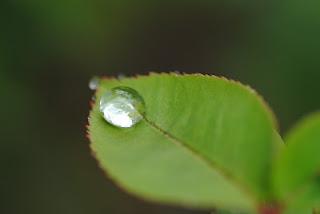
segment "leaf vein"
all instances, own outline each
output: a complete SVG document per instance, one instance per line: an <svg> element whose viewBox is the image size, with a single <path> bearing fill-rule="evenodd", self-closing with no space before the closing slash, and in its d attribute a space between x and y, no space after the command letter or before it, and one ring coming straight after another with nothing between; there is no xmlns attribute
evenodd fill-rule
<svg viewBox="0 0 320 214"><path fill-rule="evenodd" d="M189 152L196 158L204 163L210 168L217 171L232 184L234 185L256 204L258 204L258 200L245 184L241 182L235 177L226 169L215 162L204 157L197 151L170 133L164 130L156 124L148 119L149 118L143 117L146 122L146 123L169 139L171 141L184 149L188 152Z"/></svg>

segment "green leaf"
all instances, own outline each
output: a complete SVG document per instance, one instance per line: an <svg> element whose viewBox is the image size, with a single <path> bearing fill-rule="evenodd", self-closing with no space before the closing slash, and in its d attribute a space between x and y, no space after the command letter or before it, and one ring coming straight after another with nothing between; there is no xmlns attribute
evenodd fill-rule
<svg viewBox="0 0 320 214"><path fill-rule="evenodd" d="M153 74L134 78L116 79L103 79L96 95L98 101L103 92L117 86L125 86L130 87L138 91L144 99L146 104L146 118L134 127L127 129L117 128L105 122L100 113L98 104L94 104L89 120L89 133L91 141L91 147L101 166L115 182L128 191L143 198L154 201L192 207L209 208L215 207L248 211L254 210L264 201L271 197L269 172L271 167L271 160L281 140L274 131L276 126L272 114L258 95L251 89L236 82L213 76L206 76L198 74L190 75L164 74Z"/></svg>
<svg viewBox="0 0 320 214"><path fill-rule="evenodd" d="M288 209L293 211L290 213L295 213L297 207L305 207L311 209L312 207L320 205L320 158L319 154L320 150L320 112L310 115L297 124L289 133L286 138L287 147L279 156L275 169L275 173L274 180L275 186L274 188L279 199L283 200L287 205Z"/></svg>

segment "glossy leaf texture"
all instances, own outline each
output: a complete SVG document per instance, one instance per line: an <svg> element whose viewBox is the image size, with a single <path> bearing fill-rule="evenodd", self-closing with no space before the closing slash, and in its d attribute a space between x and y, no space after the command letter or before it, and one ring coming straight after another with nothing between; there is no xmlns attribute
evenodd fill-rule
<svg viewBox="0 0 320 214"><path fill-rule="evenodd" d="M279 200L285 204L287 209L287 213L297 213L297 209L307 210L302 213L312 213L312 209L316 207L320 207L320 129L320 113L314 113L301 121L289 132L285 140L287 147L282 153L280 153L278 161L276 163L274 180L275 185L274 188Z"/></svg>
<svg viewBox="0 0 320 214"><path fill-rule="evenodd" d="M255 212L260 205L272 197L270 190L271 182L270 176L272 159L281 139L275 134L276 124L272 113L261 98L252 89L237 82L217 77L198 74L191 75L165 74L150 73L151 75L120 79L103 79L96 95L98 101L102 93L114 87L121 86L131 87L140 93L146 104L146 114L144 120L135 126L128 129L117 128L105 122L99 111L98 102L94 104L89 119L89 134L91 141L91 147L100 165L115 182L120 186L131 193L148 200L165 203L190 207L207 208L217 208L225 209Z"/></svg>

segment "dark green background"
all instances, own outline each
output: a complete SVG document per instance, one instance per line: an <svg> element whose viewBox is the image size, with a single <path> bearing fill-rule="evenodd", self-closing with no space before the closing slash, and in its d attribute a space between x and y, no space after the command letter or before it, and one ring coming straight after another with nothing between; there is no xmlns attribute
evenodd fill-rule
<svg viewBox="0 0 320 214"><path fill-rule="evenodd" d="M0 2L0 48L1 142L0 146L1 180L1 192L0 213L7 214L47 214L70 213L83 214L128 213L192 213L192 211L146 203L124 193L105 177L90 154L85 128L92 93L87 86L88 81L92 75L144 74L150 71L165 71L198 72L225 76L250 85L263 95L279 117L282 134L303 115L320 108L320 0L235 0L181 1L77 0L57 0L53 1L33 0L5 0Z"/></svg>

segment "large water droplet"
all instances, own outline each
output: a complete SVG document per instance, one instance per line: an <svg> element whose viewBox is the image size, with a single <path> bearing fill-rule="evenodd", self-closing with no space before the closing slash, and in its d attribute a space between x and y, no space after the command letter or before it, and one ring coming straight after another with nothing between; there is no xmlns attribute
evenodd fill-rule
<svg viewBox="0 0 320 214"><path fill-rule="evenodd" d="M131 88L127 87L120 86L122 87L116 87L108 91L103 94L100 100L100 110L103 115L104 119L111 124L118 127L125 128L131 127L133 126L143 119L143 115L145 112L145 104L143 99L136 90Z"/></svg>
<svg viewBox="0 0 320 214"><path fill-rule="evenodd" d="M99 87L101 79L99 77L95 76L94 76L90 79L89 83L89 87L91 90L95 90Z"/></svg>

